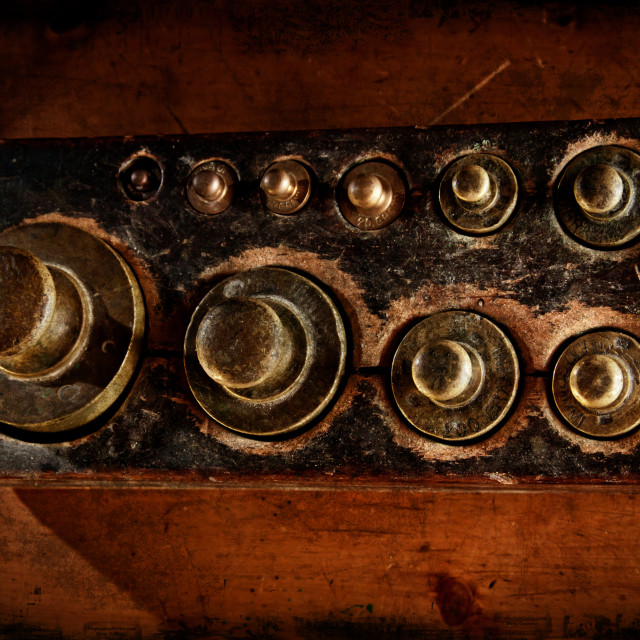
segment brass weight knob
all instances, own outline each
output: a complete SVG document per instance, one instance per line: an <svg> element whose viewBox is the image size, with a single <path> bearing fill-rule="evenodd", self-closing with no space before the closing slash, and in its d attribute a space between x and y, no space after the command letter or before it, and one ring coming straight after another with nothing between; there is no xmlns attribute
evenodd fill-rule
<svg viewBox="0 0 640 640"><path fill-rule="evenodd" d="M350 169L345 176L338 190L338 202L342 213L351 224L363 230L376 230L385 227L398 217L404 205L405 197L405 187L404 182L398 170L394 167L386 163L378 161L367 161Z"/></svg>
<svg viewBox="0 0 640 640"><path fill-rule="evenodd" d="M116 401L131 378L141 350L144 327L144 307L138 284L125 262L102 241L76 228L56 223L27 225L0 233L0 390L0 422L31 431L67 431L94 420Z"/></svg>
<svg viewBox="0 0 640 640"><path fill-rule="evenodd" d="M32 374L40 373L57 364L71 353L79 337L83 322L83 305L80 292L68 275L59 269L49 268L33 254L18 248L5 246L0 248L0 299L3 303L0 309L0 366L13 373Z"/></svg>
<svg viewBox="0 0 640 640"><path fill-rule="evenodd" d="M606 220L614 214L622 202L625 190L624 179L615 168L605 164L587 165L578 175L574 183L574 194L576 201L586 214L596 219Z"/></svg>
<svg viewBox="0 0 640 640"><path fill-rule="evenodd" d="M272 436L294 431L313 420L333 398L344 370L346 358L346 335L340 314L331 300L318 286L299 274L280 268L260 268L237 274L218 284L207 294L193 314L185 339L185 367L189 384L197 401L210 416L227 427L243 434L262 436Z"/></svg>
<svg viewBox="0 0 640 640"><path fill-rule="evenodd" d="M490 431L505 417L515 399L519 378L518 359L510 341L496 325L486 318L466 311L449 311L430 316L414 327L401 341L393 360L391 379L393 393L400 410L410 423L422 432L446 441L462 441L472 439Z"/></svg>
<svg viewBox="0 0 640 640"><path fill-rule="evenodd" d="M562 352L554 368L552 383L554 401L563 418L576 429L588 435L599 437L613 437L625 434L640 424L640 388L637 382L637 372L640 367L640 344L632 336L616 331L597 331L576 339Z"/></svg>
<svg viewBox="0 0 640 640"><path fill-rule="evenodd" d="M564 226L575 238L592 247L606 249L620 246L636 238L640 232L640 208L637 203L640 190L640 155L630 149L610 145L591 148L573 158L564 169L555 187L555 201L557 215Z"/></svg>
<svg viewBox="0 0 640 640"><path fill-rule="evenodd" d="M480 164L465 164L457 169L452 178L451 186L454 194L458 200L467 203L474 205L486 204L496 190L492 186L492 182L487 171Z"/></svg>
<svg viewBox="0 0 640 640"><path fill-rule="evenodd" d="M515 209L518 197L518 185L516 177L510 166L499 157L489 154L472 154L456 160L444 174L439 190L439 203L445 217L455 228L466 233L475 234L489 233L495 231L505 224Z"/></svg>

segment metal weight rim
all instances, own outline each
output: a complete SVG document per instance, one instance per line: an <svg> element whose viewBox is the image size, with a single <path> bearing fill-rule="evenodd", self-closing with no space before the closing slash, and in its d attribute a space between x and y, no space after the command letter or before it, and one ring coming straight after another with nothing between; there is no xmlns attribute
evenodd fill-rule
<svg viewBox="0 0 640 640"><path fill-rule="evenodd" d="M70 366L56 367L40 376L14 374L0 368L0 422L22 429L35 432L62 432L82 426L99 417L118 399L132 378L142 350L145 326L145 310L143 297L134 274L120 255L103 241L76 227L58 223L36 223L8 230L0 234L0 243L24 249L36 255L47 265L64 271L79 283L84 291L83 298L90 300L90 312L93 316L78 353L64 362ZM31 416L24 420L25 411Z"/></svg>
<svg viewBox="0 0 640 640"><path fill-rule="evenodd" d="M336 393L346 366L346 334L341 316L330 298L315 284L303 276L283 268L263 267L240 273L224 280L208 292L194 312L185 337L184 362L188 383L196 400L209 416L224 426L241 434L253 436L273 436L293 432L310 422L324 410ZM222 302L239 297L271 300L286 307L299 317L311 346L307 351L304 366L296 381L281 394L263 401L243 397L215 381L207 375L196 354L196 334L201 321L209 310Z"/></svg>

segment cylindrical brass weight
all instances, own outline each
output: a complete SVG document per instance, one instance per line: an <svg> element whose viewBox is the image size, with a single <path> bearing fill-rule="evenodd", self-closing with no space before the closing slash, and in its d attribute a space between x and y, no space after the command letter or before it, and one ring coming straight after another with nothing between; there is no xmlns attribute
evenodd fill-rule
<svg viewBox="0 0 640 640"><path fill-rule="evenodd" d="M186 192L187 198L192 207L198 212L208 214L216 214L224 211L233 203L237 178L232 168L224 162L215 160L210 160L197 165L192 171L187 181Z"/></svg>
<svg viewBox="0 0 640 640"><path fill-rule="evenodd" d="M519 379L519 369L517 356L509 340L497 326L485 317L466 311L448 311L430 316L414 327L401 341L393 360L391 376L392 390L400 411L411 424L424 433L445 441L461 441L475 438L490 431L505 417L515 398Z"/></svg>
<svg viewBox="0 0 640 640"><path fill-rule="evenodd" d="M640 208L638 196L640 188L640 155L629 149L613 145L592 148L580 154L571 160L562 172L555 189L555 200L557 215L564 226L575 238L592 247L605 249L618 247L636 238L640 232Z"/></svg>
<svg viewBox="0 0 640 640"><path fill-rule="evenodd" d="M514 211L518 197L518 182L512 169L504 160L492 154L471 154L455 161L444 174L439 189L439 203L445 217L457 230L472 234L481 234L493 232L505 224Z"/></svg>
<svg viewBox="0 0 640 640"><path fill-rule="evenodd" d="M311 178L309 172L303 164L294 160L284 160L275 163L269 167L261 179L260 188L261 200L266 208L275 213L283 215L293 214L301 210L308 202L311 192Z"/></svg>
<svg viewBox="0 0 640 640"><path fill-rule="evenodd" d="M398 170L394 167L384 162L376 161L368 161L354 167L347 172L338 190L338 201L342 214L353 225L361 229L371 231L380 229L390 224L399 216L403 208L405 200L405 186Z"/></svg>
<svg viewBox="0 0 640 640"><path fill-rule="evenodd" d="M561 415L572 427L587 435L604 438L619 436L627 433L640 424L640 389L637 379L640 368L640 345L634 337L618 331L597 331L575 339L560 355L554 369L552 384L554 401Z"/></svg>
<svg viewBox="0 0 640 640"><path fill-rule="evenodd" d="M295 431L315 418L329 404L337 389L346 363L346 335L340 314L331 300L318 286L299 274L281 268L259 268L237 274L218 284L207 294L193 314L185 339L185 365L188 381L196 400L212 418L231 429L247 435L272 436Z"/></svg>
<svg viewBox="0 0 640 640"><path fill-rule="evenodd" d="M122 393L134 372L142 348L145 320L143 299L135 277L122 258L102 241L79 229L58 223L26 225L0 233L0 367L0 422L31 431L56 432L70 430L91 422L111 406Z"/></svg>

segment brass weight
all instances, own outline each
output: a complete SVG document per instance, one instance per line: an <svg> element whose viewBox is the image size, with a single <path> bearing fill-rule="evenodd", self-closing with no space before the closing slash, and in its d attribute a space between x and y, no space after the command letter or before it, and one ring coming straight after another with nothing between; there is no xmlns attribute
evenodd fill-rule
<svg viewBox="0 0 640 640"><path fill-rule="evenodd" d="M233 169L223 161L211 160L199 164L193 169L187 181L186 192L187 198L192 207L198 212L208 214L216 214L225 211L234 201L237 177Z"/></svg>
<svg viewBox="0 0 640 640"><path fill-rule="evenodd" d="M344 177L339 187L337 196L340 209L345 218L353 225L361 229L371 231L380 229L390 224L399 216L403 208L405 200L405 187L404 182L396 168L386 163L378 161L368 161L351 168Z"/></svg>
<svg viewBox="0 0 640 640"><path fill-rule="evenodd" d="M337 390L346 363L346 335L340 314L331 300L318 286L299 274L280 268L259 268L234 275L215 286L204 298L193 314L185 339L185 366L188 382L197 401L212 418L231 429L244 434L260 436L272 436L294 431L311 421L327 406Z"/></svg>
<svg viewBox="0 0 640 640"><path fill-rule="evenodd" d="M301 210L308 202L311 192L311 178L309 172L303 164L294 160L284 160L272 164L263 175L260 184L260 195L263 205L272 212L283 215L293 214Z"/></svg>
<svg viewBox="0 0 640 640"><path fill-rule="evenodd" d="M508 338L494 323L482 316L466 311L447 311L430 316L411 329L401 342L393 359L391 377L392 390L399 409L408 421L422 432L444 441L462 441L475 438L490 431L504 418L514 401L519 381L519 368L517 356Z"/></svg>
<svg viewBox="0 0 640 640"><path fill-rule="evenodd" d="M142 348L145 320L143 298L134 275L120 256L104 242L77 228L56 223L26 225L0 233L0 418L1 422L30 431L59 432L79 427L95 419L111 406L122 393L134 372Z"/></svg>
<svg viewBox="0 0 640 640"><path fill-rule="evenodd" d="M518 185L516 177L510 166L499 157L489 154L472 154L463 157L454 162L445 173L440 184L439 193L439 203L445 217L457 230L472 234L481 234L495 231L505 224L514 211L518 197Z"/></svg>
<svg viewBox="0 0 640 640"><path fill-rule="evenodd" d="M553 371L552 386L554 400L561 415L572 427L587 435L605 438L623 435L640 424L640 388L638 380L640 369L640 345L634 337L617 331L596 331L575 339L560 355Z"/></svg>
<svg viewBox="0 0 640 640"><path fill-rule="evenodd" d="M640 232L640 209L638 197L640 186L640 155L629 149L613 145L592 148L573 158L564 169L556 185L555 194L556 212L564 227L578 240L594 248L614 248L627 243L636 238Z"/></svg>

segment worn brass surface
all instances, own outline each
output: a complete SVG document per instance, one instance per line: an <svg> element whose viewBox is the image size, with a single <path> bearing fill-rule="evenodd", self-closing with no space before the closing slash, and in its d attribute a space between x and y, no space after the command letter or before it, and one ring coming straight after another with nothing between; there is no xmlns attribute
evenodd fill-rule
<svg viewBox="0 0 640 640"><path fill-rule="evenodd" d="M440 206L447 220L457 229L467 233L476 234L493 232L505 224L515 209L518 197L518 185L516 177L510 166L499 157L489 154L471 154L456 161L445 173L440 184L439 193Z"/></svg>
<svg viewBox="0 0 640 640"><path fill-rule="evenodd" d="M599 437L614 437L628 432L640 423L640 390L639 386L640 366L640 344L632 336L616 331L600 331L585 335L573 341L561 354L554 369L552 384L554 401L561 415L571 426L588 435Z"/></svg>
<svg viewBox="0 0 640 640"><path fill-rule="evenodd" d="M428 317L415 326L401 341L393 360L391 376L392 390L400 411L420 431L443 440L454 441L472 439L489 431L503 419L514 401L519 381L519 368L517 356L508 338L494 323L482 316L465 311L448 311Z"/></svg>
<svg viewBox="0 0 640 640"><path fill-rule="evenodd" d="M0 233L0 246L18 248L26 255L37 256L50 275L55 289L55 303L46 326L42 327L35 342L10 355L4 354L0 362L0 422L32 431L65 431L85 424L96 418L112 405L127 385L134 371L141 350L144 331L144 306L142 296L134 276L122 258L102 241L77 228L55 223L26 225ZM3 314L10 313L16 301L14 296L3 297ZM19 276L13 279L14 292L20 291L24 284ZM2 248L0 256L9 255L14 250ZM36 288L28 294L35 295L40 290Z"/></svg>
<svg viewBox="0 0 640 640"><path fill-rule="evenodd" d="M188 178L186 192L188 200L195 210L202 213L213 214L219 213L227 209L233 202L237 180L234 170L227 164L220 161L212 160L201 163L195 167Z"/></svg>
<svg viewBox="0 0 640 640"><path fill-rule="evenodd" d="M346 336L341 317L331 299L313 283L299 274L281 268L259 268L234 275L218 284L207 294L193 314L185 339L185 365L188 381L196 399L210 416L225 426L244 434L270 436L293 431L313 420L326 406L336 391L346 363Z"/></svg>
<svg viewBox="0 0 640 640"><path fill-rule="evenodd" d="M566 229L577 239L595 248L607 248L620 246L636 238L640 231L640 208L638 204L638 191L640 187L640 155L624 147L612 145L592 148L575 157L563 171L556 186L556 213Z"/></svg>
<svg viewBox="0 0 640 640"><path fill-rule="evenodd" d="M0 247L0 357L12 356L27 350L34 346L50 322L53 315L56 298L56 291L52 275L44 264L36 257L29 253L14 247Z"/></svg>
<svg viewBox="0 0 640 640"><path fill-rule="evenodd" d="M311 192L311 179L308 171L299 161L285 160L272 164L263 175L260 185L260 196L264 206L272 212L280 214L291 214L300 211L308 202Z"/></svg>
<svg viewBox="0 0 640 640"><path fill-rule="evenodd" d="M337 196L341 212L349 222L360 229L369 230L375 230L385 227L399 216L404 205L405 197L405 185L397 169L386 163L377 161L369 161L354 167L348 171L339 187Z"/></svg>

